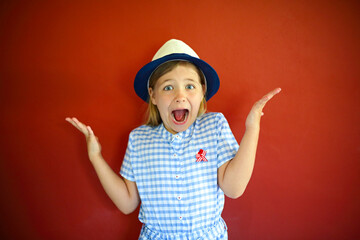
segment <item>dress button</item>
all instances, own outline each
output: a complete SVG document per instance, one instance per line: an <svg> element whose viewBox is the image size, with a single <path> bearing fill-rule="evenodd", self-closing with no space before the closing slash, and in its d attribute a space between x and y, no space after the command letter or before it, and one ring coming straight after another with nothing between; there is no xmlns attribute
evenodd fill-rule
<svg viewBox="0 0 360 240"><path fill-rule="evenodd" d="M175 157L178 155L176 154L172 155Z"/></svg>
<svg viewBox="0 0 360 240"><path fill-rule="evenodd" d="M179 179L179 176L177 175L174 177L177 179Z"/></svg>
<svg viewBox="0 0 360 240"><path fill-rule="evenodd" d="M178 218L181 220L184 218L181 216Z"/></svg>
<svg viewBox="0 0 360 240"><path fill-rule="evenodd" d="M180 200L181 200L181 196L178 196L177 199Z"/></svg>

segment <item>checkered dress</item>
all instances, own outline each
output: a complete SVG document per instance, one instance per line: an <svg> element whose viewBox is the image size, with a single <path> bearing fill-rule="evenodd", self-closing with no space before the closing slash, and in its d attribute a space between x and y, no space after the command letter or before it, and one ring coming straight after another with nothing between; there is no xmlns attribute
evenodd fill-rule
<svg viewBox="0 0 360 240"><path fill-rule="evenodd" d="M227 239L226 225L221 216L224 204L224 195L217 183L217 171L220 166L234 157L238 149L238 145L223 114L219 113L207 113L200 117L185 131L174 135L168 132L162 124L154 128L144 125L135 129L130 133L128 145L120 173L124 178L136 182L141 201L139 220L144 224L139 239Z"/></svg>

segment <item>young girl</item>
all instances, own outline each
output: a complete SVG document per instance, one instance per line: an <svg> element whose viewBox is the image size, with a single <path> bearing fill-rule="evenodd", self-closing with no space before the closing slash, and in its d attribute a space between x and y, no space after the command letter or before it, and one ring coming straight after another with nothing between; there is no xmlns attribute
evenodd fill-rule
<svg viewBox="0 0 360 240"><path fill-rule="evenodd" d="M127 149L120 173L122 177L113 172L101 155L101 146L91 128L73 118L65 118L86 136L89 157L106 192L118 208L125 214L133 212L141 201L139 219L143 224L139 239L227 239L227 227L221 216L224 204L224 194L231 198L237 198L242 195L250 179L253 170L263 107L274 95L280 92L279 88L267 94L253 106L246 120L246 131L239 146L236 141L224 116L220 113L206 113L206 103L219 89L219 77L211 66L199 58L191 48L181 41L173 39L165 43L155 55L152 61L141 68L135 79L134 86L138 96L149 103L149 114L147 123L133 130L130 134Z"/></svg>

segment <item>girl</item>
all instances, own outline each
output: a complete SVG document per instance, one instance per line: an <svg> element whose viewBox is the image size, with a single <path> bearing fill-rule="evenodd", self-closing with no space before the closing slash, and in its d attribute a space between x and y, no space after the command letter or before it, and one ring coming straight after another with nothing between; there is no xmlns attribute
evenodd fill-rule
<svg viewBox="0 0 360 240"><path fill-rule="evenodd" d="M86 136L89 158L106 192L118 208L125 214L133 212L141 201L139 219L143 224L139 239L227 239L227 227L221 216L224 204L224 194L231 198L237 198L242 195L250 179L253 170L263 107L275 95L280 92L280 88L274 90L255 103L246 120L246 130L239 146L236 141L224 116L220 113L206 113L206 103L219 89L219 79L215 70L208 64L199 58L191 48L181 41L173 39L165 43L155 55L152 61L141 68L135 79L134 86L138 96L149 103L149 114L147 123L133 130L130 134L126 152L120 173L122 177L113 172L101 155L101 147L90 126L86 126L75 118L65 118Z"/></svg>

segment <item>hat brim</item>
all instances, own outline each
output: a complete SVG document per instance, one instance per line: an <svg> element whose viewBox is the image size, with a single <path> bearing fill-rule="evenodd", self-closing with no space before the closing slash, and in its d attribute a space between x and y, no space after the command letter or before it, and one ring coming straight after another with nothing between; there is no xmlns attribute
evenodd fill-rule
<svg viewBox="0 0 360 240"><path fill-rule="evenodd" d="M135 91L138 96L145 101L148 102L149 98L148 91L148 81L151 75L156 68L162 64L166 62L171 61L181 60L190 62L197 66L203 73L206 79L207 89L205 98L207 102L218 90L220 85L219 77L216 72L209 64L202 60L198 58L193 57L187 54L177 53L173 53L175 54L170 54L163 57L155 60L147 64L140 69L135 77L134 86Z"/></svg>

